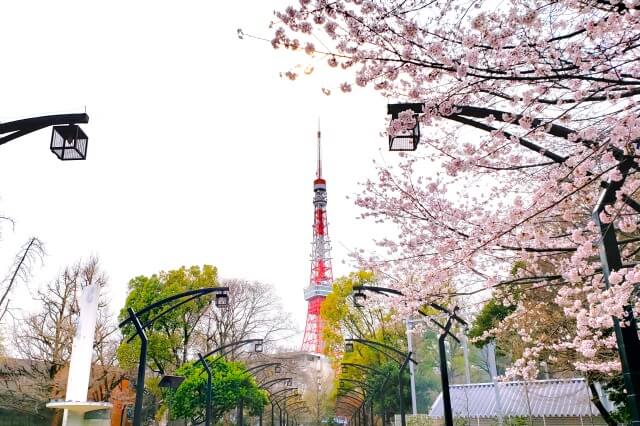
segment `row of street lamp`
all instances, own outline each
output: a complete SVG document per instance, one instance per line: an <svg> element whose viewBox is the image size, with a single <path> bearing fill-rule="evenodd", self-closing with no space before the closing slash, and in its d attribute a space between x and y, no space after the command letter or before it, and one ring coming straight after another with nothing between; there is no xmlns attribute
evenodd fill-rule
<svg viewBox="0 0 640 426"><path fill-rule="evenodd" d="M142 426L142 405L144 390L147 348L148 341L145 330L152 326L155 322L177 308L189 302L204 296L215 294L215 306L223 309L229 306L228 287L209 287L184 292L171 296L151 304L136 312L130 306L127 310L129 316L119 324L120 329L133 324L136 332L130 336L126 342L132 341L136 336L140 338L141 344L139 358L134 411L133 426ZM194 365L201 364L207 375L205 414L204 425L210 426L212 421L212 372L210 366L218 360L227 355L236 348L248 344L253 344L254 352L259 353L263 352L263 339L246 339L226 344L216 348L204 355L198 352L198 359ZM280 424L285 424L288 413L286 404L288 399L298 395L297 388L292 387L292 377L283 377L258 384L269 393L272 407L272 425L274 420L274 405L278 405ZM275 374L280 374L282 370L282 364L277 362L255 365L244 372L255 374L269 367L274 367ZM179 387L185 377L164 375L159 385L175 388ZM285 388L273 393L269 390L272 385L285 381ZM242 400L240 400L238 410L238 424L242 425ZM281 393L287 396L281 399L273 399ZM296 393L287 395L289 391L294 389ZM262 425L262 412L259 419ZM217 354L215 359L208 359Z"/></svg>
<svg viewBox="0 0 640 426"><path fill-rule="evenodd" d="M630 173L640 170L640 166L632 155L616 152L616 157L620 162L617 168L623 178L600 183L603 188L592 212L592 218L597 227L599 234L598 245L604 281L606 288L610 287L609 277L611 273L622 269L622 263L620 251L613 223L602 223L600 216L607 206L611 206L616 200L619 191ZM624 318L625 326L621 327L618 317L613 318L613 327L616 337L617 348L621 364L626 396L632 425L640 426L640 338L637 324L630 301L626 301L624 308ZM412 115L415 121L413 127L397 135L389 135L389 151L416 151L420 138L420 130L419 115L424 112L424 103L397 103L387 105L387 113L393 119L398 119L401 113L406 112ZM467 120L461 116L484 117L488 114L495 117L501 115L498 111L468 106L455 106L461 110L457 121L463 123ZM640 215L640 205L628 195L621 194L622 201ZM540 151L538 147L522 145L557 162L565 161L560 158L555 158L550 152Z"/></svg>
<svg viewBox="0 0 640 426"><path fill-rule="evenodd" d="M445 422L445 426L453 426L453 417L450 397L445 342L447 335L459 341L450 331L454 321L466 327L467 323L458 314L458 306L451 311L437 303L429 303L431 307L447 315L447 320L444 326L419 308L418 313L426 317L442 330L438 339L440 363L440 371L442 390ZM400 367L398 375L398 403L400 414L401 426L406 426L406 421L402 393L402 374L409 361L416 365L416 361L411 358L412 352L404 353L396 349L378 342L361 339L347 338L345 342L345 352L354 352L354 342L361 343L386 355L391 359L398 363ZM386 296L393 295L401 296L404 294L397 290L383 287L362 285L353 287L352 299L355 307L362 308L367 298L366 291ZM383 350L384 349L404 358L402 362ZM370 418L373 425L373 410ZM360 423L359 416L355 422ZM350 363L342 363L348 366Z"/></svg>

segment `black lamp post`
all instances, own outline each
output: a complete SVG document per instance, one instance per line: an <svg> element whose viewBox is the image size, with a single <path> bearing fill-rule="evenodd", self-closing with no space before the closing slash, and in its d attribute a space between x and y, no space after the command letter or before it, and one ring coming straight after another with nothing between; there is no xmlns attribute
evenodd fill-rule
<svg viewBox="0 0 640 426"><path fill-rule="evenodd" d="M366 396L364 393L352 392L358 396L362 396L362 399L354 397L348 394L348 393L353 391L353 389L346 390L348 389L341 388L342 391L347 393L343 393L339 394L339 396L353 402L355 404L354 407L356 409L355 413L357 414L358 421L362 423L366 426L367 424L367 420L364 414L363 408L366 403Z"/></svg>
<svg viewBox="0 0 640 426"><path fill-rule="evenodd" d="M278 406L279 412L280 423L284 425L283 418L283 413L286 414L286 408L284 405L280 405L280 403L286 404L287 400L294 397L298 397L298 388L286 388L272 394L271 393L272 400L272 404L274 403ZM282 392L284 393L278 398L274 398L272 397ZM287 391L293 391L293 394L287 395Z"/></svg>
<svg viewBox="0 0 640 426"><path fill-rule="evenodd" d="M147 350L148 340L145 331L145 329L151 326L154 322L180 306L191 301L212 293L220 293L224 294L228 293L228 287L213 287L209 288L204 288L188 291L171 296L146 306L137 313L130 307L126 310L130 316L119 324L120 329L130 323L135 327L136 333L129 337L127 343L132 341L135 336L139 336L141 340L141 344L137 377L134 413L133 426L141 426L142 420L142 404L143 400ZM149 318L154 310L167 307L156 315ZM148 318L144 323L141 322L141 318Z"/></svg>
<svg viewBox="0 0 640 426"><path fill-rule="evenodd" d="M613 321L618 351L621 363L627 401L631 416L633 426L640 426L640 341L637 324L633 311L633 307L628 303L624 307L625 319L625 326L621 328L619 319L614 316ZM609 180L601 193L593 212L592 217L599 230L600 236L598 244L604 280L607 290L610 286L609 278L611 273L622 268L622 262L615 229L613 223L601 223L600 214L607 205L613 204L616 200L616 193L622 186L632 167L637 169L639 167L632 158L627 158L617 167L624 178L618 181ZM631 201L627 203L640 214L640 208Z"/></svg>
<svg viewBox="0 0 640 426"><path fill-rule="evenodd" d="M270 363L259 364L246 369L245 371L254 375L254 376L261 371L265 369L270 367L274 367L274 373L279 374L282 370L281 366L282 364L278 362L272 362ZM263 407L259 413L259 426L262 426L263 422ZM262 387L262 384L258 384L259 387ZM266 387L264 389L268 391Z"/></svg>
<svg viewBox="0 0 640 426"><path fill-rule="evenodd" d="M409 361L410 361L417 365L417 362L411 358L412 352L404 353L387 345L378 342L361 339L350 338L345 340L346 344L351 343L351 352L353 349L353 343L355 342L363 344L386 355L391 359L398 363L400 367L398 374L398 399L401 421L401 426L406 426L406 421L403 403L402 390L402 374ZM400 361L383 350L384 348L394 354L402 356L402 361ZM349 352L349 351L345 344L345 351Z"/></svg>
<svg viewBox="0 0 640 426"><path fill-rule="evenodd" d="M363 400L359 400L355 398L351 398L346 395L339 395L341 398L340 402L345 405L350 406L353 410L353 417L356 417L356 422L360 424L360 408Z"/></svg>
<svg viewBox="0 0 640 426"><path fill-rule="evenodd" d="M247 339L230 343L214 349L203 356L199 352L198 355L199 359L194 365L201 363L203 366L207 375L206 403L205 412L205 425L210 426L212 414L211 412L212 398L212 373L210 369L209 364L206 359L211 356L226 349L230 349L250 343L254 343L254 349L257 353L259 347L261 350L262 339ZM220 355L217 359L225 355Z"/></svg>
<svg viewBox="0 0 640 426"><path fill-rule="evenodd" d="M275 424L274 409L276 404L278 406L280 423L282 423L281 413L282 413L280 405L278 404L278 400L274 397L280 394L285 394L290 391L295 390L298 388L288 387L287 388L281 389L273 393L269 393L269 397L271 404L271 422L272 426L276 425Z"/></svg>
<svg viewBox="0 0 640 426"><path fill-rule="evenodd" d="M298 400L293 402L287 406L287 411L292 415L294 420L292 424L294 425L297 424L297 416L300 412L301 411L306 409L306 403L302 400Z"/></svg>
<svg viewBox="0 0 640 426"><path fill-rule="evenodd" d="M622 262L613 224L601 223L600 214L606 206L614 203L616 199L616 192L620 190L632 168L637 170L639 167L634 158L626 155L622 151L615 148L611 148L614 157L619 160L618 168L623 178L616 181L609 180L600 184L604 188L592 213L592 218L597 226L600 236L598 243L605 286L609 288L609 277L611 272L622 268ZM621 328L619 318L613 318L618 353L620 358L627 399L633 426L640 426L640 338L638 334L638 329L631 305L628 303L624 306L626 326ZM470 120L465 117L482 118L492 117L502 121L502 112L488 108L481 108L469 106L455 106L461 112L454 117L450 116L454 121L464 124L470 124L475 127L484 130L491 130L481 123ZM400 112L410 110L416 115L422 112L423 103L400 103L388 105L387 112L394 119L399 117ZM528 141L520 141L521 145L542 155L557 163L563 163L566 158L542 149L538 146ZM622 201L640 214L640 205L626 194L622 194ZM547 133L554 136L563 137L564 130L554 125ZM393 137L389 136L389 150L404 150L411 151L416 149L418 140L414 139L412 147L407 149L392 149ZM419 140L419 123L416 118L417 132L412 132ZM534 127L540 127L541 120L534 120ZM405 143L404 147L410 145Z"/></svg>
<svg viewBox="0 0 640 426"><path fill-rule="evenodd" d="M50 146L50 150L61 160L85 160L87 151L88 141L88 137L84 132L77 124L80 123L88 123L90 117L85 113L78 114L67 114L43 116L30 118L4 123L0 123L0 135L7 135L0 137L0 145L4 144L17 138L47 127L53 126Z"/></svg>
<svg viewBox="0 0 640 426"><path fill-rule="evenodd" d="M351 419L354 420L354 424L358 425L357 424L357 419L353 419L355 418L358 407L345 400L341 400L336 401L336 406L343 408L347 411L351 412Z"/></svg>
<svg viewBox="0 0 640 426"><path fill-rule="evenodd" d="M447 320L444 326L425 313L419 310L420 314L428 318L442 330L438 340L439 349L440 369L442 388L445 423L446 426L453 426L453 421L452 410L449 387L447 361L445 343L447 335L450 336L460 344L460 340L450 332L454 320L467 327L467 323L457 315L459 308L455 306L452 312L439 305L431 304L441 311L447 314Z"/></svg>
<svg viewBox="0 0 640 426"><path fill-rule="evenodd" d="M455 307L452 312L440 305L435 303L429 303L430 306L448 315L448 320L444 326L419 309L418 312L428 318L436 325L443 330L439 338L439 355L444 414L446 426L453 426L452 410L450 396L448 374L445 343L447 334L459 342L458 338L449 331L454 320L465 326L468 324L457 315L458 307ZM404 295L400 291L393 289L383 287L369 286L354 286L353 290L358 292L371 291L385 295L393 294L394 295Z"/></svg>
<svg viewBox="0 0 640 426"><path fill-rule="evenodd" d="M299 396L296 389L292 395L285 396L279 400L279 403L283 403L282 404L281 408L284 413L284 420L285 418L284 425L288 424L289 418L290 409L290 405L288 405L288 401L292 398L298 398Z"/></svg>
<svg viewBox="0 0 640 426"><path fill-rule="evenodd" d="M351 383L355 384L361 388L362 392L357 392L352 387L351 389L339 388L344 391L357 393L359 395L363 397L359 409L361 413L361 418L364 424L367 425L367 421L366 404L367 400L373 402L373 397L375 390L370 388L368 384L359 380L352 379L346 378L340 378L341 383ZM369 420L373 426L373 414Z"/></svg>
<svg viewBox="0 0 640 426"><path fill-rule="evenodd" d="M370 414L371 424L374 425L374 399L377 395L381 395L381 402L380 400L381 410L385 409L384 408L384 392L383 394L384 387L389 377L388 373L384 380L378 389L370 394ZM346 363L342 362L343 372L349 367L357 368L367 373L371 373L375 374L384 375L385 373L378 369L368 366L356 363ZM382 411L380 415L383 415Z"/></svg>

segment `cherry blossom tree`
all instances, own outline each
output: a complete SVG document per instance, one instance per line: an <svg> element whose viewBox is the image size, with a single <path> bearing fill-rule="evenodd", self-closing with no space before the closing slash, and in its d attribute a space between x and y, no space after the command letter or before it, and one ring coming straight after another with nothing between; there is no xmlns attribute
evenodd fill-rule
<svg viewBox="0 0 640 426"><path fill-rule="evenodd" d="M637 293L640 271L637 263L640 239L637 227L638 167L640 72L640 2L633 0L513 0L498 2L478 0L303 0L277 13L272 46L324 56L329 67L346 70L342 92L351 92L354 86L371 87L390 99L423 104L417 118L424 131L418 151L394 166L380 166L377 179L366 182L356 202L363 208L363 217L395 224L399 234L378 240L385 255L360 256L361 263L386 279L385 285L402 289L406 305L398 304L400 315L406 315L427 302L451 298L472 304L492 296L516 308L505 323L527 345L508 374L535 377L540 363L562 352L579 371L613 375L620 372L612 316L625 321L624 306L632 304L637 314L640 304ZM620 182L614 203L606 207L599 219L616 227L624 267L610 276L610 288L605 288L597 246L599 232L590 215L602 188ZM559 334L535 319L533 300L543 301L573 325L563 323ZM416 113L408 111L389 123L388 134L397 135L414 126Z"/></svg>

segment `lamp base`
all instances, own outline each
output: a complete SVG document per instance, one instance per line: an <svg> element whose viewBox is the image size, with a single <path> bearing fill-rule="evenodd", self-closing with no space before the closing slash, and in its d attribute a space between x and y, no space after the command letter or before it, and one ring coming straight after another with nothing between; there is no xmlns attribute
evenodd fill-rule
<svg viewBox="0 0 640 426"><path fill-rule="evenodd" d="M46 408L57 409L64 409L64 413L62 426L72 426L103 425L107 426L110 425L110 416L107 416L101 423L99 419L85 419L85 414L88 412L113 408L112 404L107 402L81 401L64 401L56 400L46 404Z"/></svg>

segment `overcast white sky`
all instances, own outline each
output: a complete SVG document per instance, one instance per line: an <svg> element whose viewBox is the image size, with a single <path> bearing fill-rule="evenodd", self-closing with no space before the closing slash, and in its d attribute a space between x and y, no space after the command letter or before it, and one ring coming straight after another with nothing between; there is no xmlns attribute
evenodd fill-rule
<svg viewBox="0 0 640 426"><path fill-rule="evenodd" d="M328 184L330 235L333 242L334 276L348 273L346 250L367 245L376 229L355 218L361 212L347 197L357 192L357 183L374 174L373 160L387 155L380 132L384 126L386 100L371 91L324 96L320 90L323 77L317 73L305 81L293 83L278 76L297 61L304 67L309 60L274 51L268 43L237 39L236 29L268 37L272 11L287 1L108 1L24 1L3 3L1 33L3 59L0 74L0 121L54 113L88 112L91 122L83 127L90 138L87 162L59 162L48 150L50 130L43 130L0 147L0 212L16 219L15 233L5 226L0 244L0 266L5 266L22 243L32 234L44 240L48 256L33 280L33 287L54 277L63 266L95 253L110 277L114 312L122 307L129 278L190 264L215 264L222 278L244 278L272 283L302 328L306 310L302 292L309 280L316 122L322 119L324 171ZM20 306L29 307L26 298L21 298Z"/></svg>

